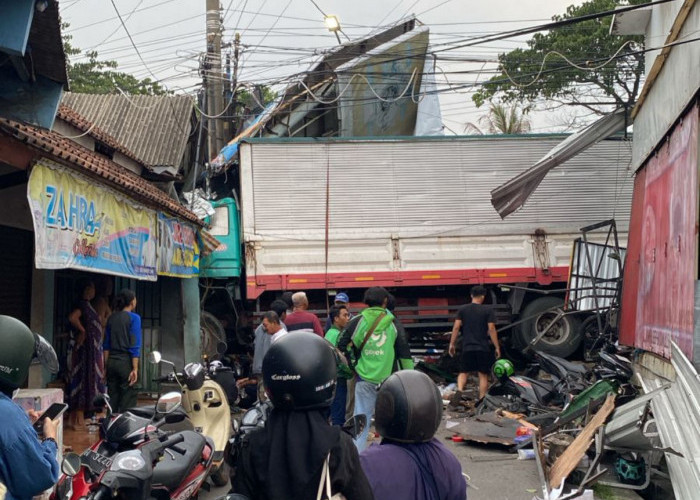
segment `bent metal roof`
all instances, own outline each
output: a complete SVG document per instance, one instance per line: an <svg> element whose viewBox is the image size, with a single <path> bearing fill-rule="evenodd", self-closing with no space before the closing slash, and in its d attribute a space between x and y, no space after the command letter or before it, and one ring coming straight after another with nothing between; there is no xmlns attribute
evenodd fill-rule
<svg viewBox="0 0 700 500"><path fill-rule="evenodd" d="M150 183L124 167L66 138L55 132L0 117L0 134L8 136L20 141L30 147L64 165L101 180L106 184L151 207L165 211L201 226L203 225L196 215Z"/></svg>

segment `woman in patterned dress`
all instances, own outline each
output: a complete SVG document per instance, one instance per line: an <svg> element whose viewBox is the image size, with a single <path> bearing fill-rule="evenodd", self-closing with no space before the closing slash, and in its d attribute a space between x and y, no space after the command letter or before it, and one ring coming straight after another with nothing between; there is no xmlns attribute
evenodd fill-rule
<svg viewBox="0 0 700 500"><path fill-rule="evenodd" d="M71 366L71 376L67 397L71 413L68 426L73 429L84 428L84 412L92 410L94 397L99 393L105 393L104 380L104 368L102 344L103 336L103 328L98 314L93 307L90 302L95 296L95 284L89 280L82 280L78 285L79 299L68 318L75 332Z"/></svg>

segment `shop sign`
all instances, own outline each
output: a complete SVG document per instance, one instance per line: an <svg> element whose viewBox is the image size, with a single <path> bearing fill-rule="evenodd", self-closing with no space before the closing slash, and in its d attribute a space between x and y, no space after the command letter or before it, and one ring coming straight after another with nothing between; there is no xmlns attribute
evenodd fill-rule
<svg viewBox="0 0 700 500"><path fill-rule="evenodd" d="M35 231L35 266L41 269L56 269L69 268L106 273L139 279L156 280L156 213L123 196L112 189L44 159L33 167L28 184L28 198Z"/></svg>
<svg viewBox="0 0 700 500"><path fill-rule="evenodd" d="M197 232L195 226L158 212L158 275L184 278L195 277L199 275L199 259L200 253L197 238Z"/></svg>

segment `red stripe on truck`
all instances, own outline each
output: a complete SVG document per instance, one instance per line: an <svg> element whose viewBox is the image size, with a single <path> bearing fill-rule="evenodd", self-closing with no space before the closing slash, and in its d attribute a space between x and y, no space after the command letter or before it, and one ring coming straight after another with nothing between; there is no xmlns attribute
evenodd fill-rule
<svg viewBox="0 0 700 500"><path fill-rule="evenodd" d="M398 287L417 286L492 284L536 283L544 286L557 282L567 283L569 266L551 267L547 271L531 268L499 268L458 270L386 272L368 273L305 274L285 275L266 275L248 276L247 285L247 299L255 299L266 291L306 290L332 288L340 289L357 288L366 288L370 286Z"/></svg>

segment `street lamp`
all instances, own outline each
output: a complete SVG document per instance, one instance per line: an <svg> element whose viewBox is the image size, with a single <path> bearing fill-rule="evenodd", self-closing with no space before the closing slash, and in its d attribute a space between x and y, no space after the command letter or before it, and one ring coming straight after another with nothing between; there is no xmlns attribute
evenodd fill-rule
<svg viewBox="0 0 700 500"><path fill-rule="evenodd" d="M341 26L338 17L335 15L325 15L324 22L329 31L333 32L335 35L339 44L342 43L339 36L338 32L341 31Z"/></svg>

